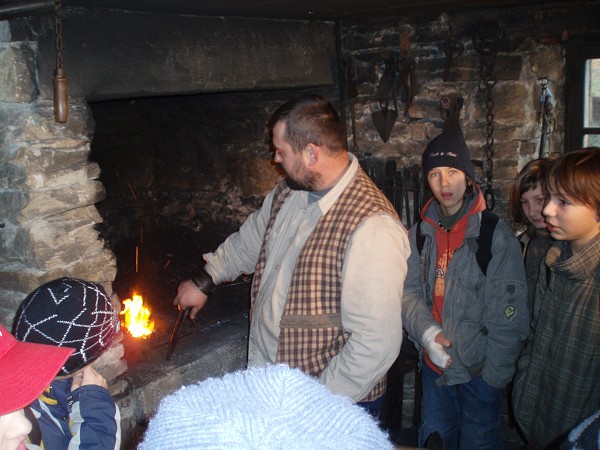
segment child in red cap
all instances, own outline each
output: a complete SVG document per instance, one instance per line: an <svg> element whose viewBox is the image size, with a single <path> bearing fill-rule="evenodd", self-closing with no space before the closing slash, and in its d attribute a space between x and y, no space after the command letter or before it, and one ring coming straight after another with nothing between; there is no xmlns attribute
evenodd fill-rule
<svg viewBox="0 0 600 450"><path fill-rule="evenodd" d="M24 408L36 399L51 382L73 352L73 348L19 342L0 324L0 387L0 448L10 450L22 450L26 448L24 442L32 427L30 421L26 418Z"/></svg>

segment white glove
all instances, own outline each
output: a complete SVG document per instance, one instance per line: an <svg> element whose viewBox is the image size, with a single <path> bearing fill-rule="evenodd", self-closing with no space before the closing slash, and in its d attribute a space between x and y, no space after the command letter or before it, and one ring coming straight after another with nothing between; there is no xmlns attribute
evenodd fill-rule
<svg viewBox="0 0 600 450"><path fill-rule="evenodd" d="M422 339L423 345L425 348L429 357L433 363L441 369L445 369L448 365L451 358L442 345L435 342L435 337L443 331L438 325L433 325L424 332Z"/></svg>

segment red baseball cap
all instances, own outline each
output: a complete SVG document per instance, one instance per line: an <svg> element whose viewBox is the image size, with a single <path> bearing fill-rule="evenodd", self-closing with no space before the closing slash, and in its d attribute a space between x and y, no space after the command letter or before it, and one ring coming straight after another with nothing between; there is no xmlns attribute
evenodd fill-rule
<svg viewBox="0 0 600 450"><path fill-rule="evenodd" d="M0 415L8 414L24 407L33 402L45 389L51 382L74 350L70 348L24 342L18 341L0 324Z"/></svg>

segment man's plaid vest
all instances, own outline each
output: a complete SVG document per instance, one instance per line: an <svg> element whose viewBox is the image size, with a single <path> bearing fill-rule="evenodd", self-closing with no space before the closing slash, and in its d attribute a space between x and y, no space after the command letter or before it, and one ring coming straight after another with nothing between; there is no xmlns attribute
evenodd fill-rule
<svg viewBox="0 0 600 450"><path fill-rule="evenodd" d="M281 320L277 360L317 377L327 366L332 358L338 354L351 334L342 328L341 317L341 280L345 254L350 237L359 224L369 216L382 212L398 219L397 214L390 203L359 166L356 175L331 208L320 220L300 252L292 277L284 310ZM252 290L252 309L257 295L266 260L266 249L276 216L292 191L283 180L276 188L270 214L254 276ZM385 393L387 377L383 377L362 401L373 401Z"/></svg>

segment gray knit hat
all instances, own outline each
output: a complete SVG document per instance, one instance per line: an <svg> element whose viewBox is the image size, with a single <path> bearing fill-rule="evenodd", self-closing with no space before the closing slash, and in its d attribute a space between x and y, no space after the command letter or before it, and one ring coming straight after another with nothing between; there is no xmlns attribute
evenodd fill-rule
<svg viewBox="0 0 600 450"><path fill-rule="evenodd" d="M275 365L264 368L253 368L243 371L227 374L221 378L208 379L196 385L184 387L162 400L155 415L151 418L146 432L138 450L189 449L239 449L292 450L296 449L333 450L359 450L394 449L387 436L378 426L374 418L348 398L333 394L330 390L299 370L283 365Z"/></svg>
<svg viewBox="0 0 600 450"><path fill-rule="evenodd" d="M474 169L471 160L471 156L463 135L461 130L452 130L450 131L444 131L430 142L422 156L422 165L425 178L431 169L438 167L452 167L461 170L471 179L475 179Z"/></svg>
<svg viewBox="0 0 600 450"><path fill-rule="evenodd" d="M58 375L69 375L97 359L111 344L119 329L119 320L109 297L100 284L69 278L59 278L42 285L28 295L21 305L16 315L13 335L20 341L74 348L75 352L69 358Z"/></svg>

